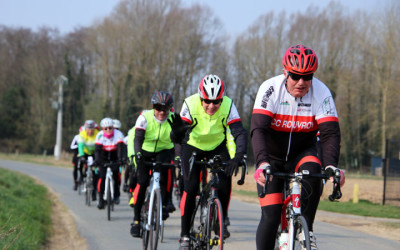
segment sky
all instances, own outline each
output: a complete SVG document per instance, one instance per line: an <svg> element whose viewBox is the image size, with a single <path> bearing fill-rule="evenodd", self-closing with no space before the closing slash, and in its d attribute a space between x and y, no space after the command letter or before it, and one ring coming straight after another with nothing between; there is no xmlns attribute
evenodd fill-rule
<svg viewBox="0 0 400 250"><path fill-rule="evenodd" d="M73 31L76 28L92 25L95 21L103 18L109 15L120 0L0 0L0 25L16 28L23 27L30 28L35 31L39 28L44 26L52 28L57 28L61 34L66 34ZM271 11L278 13L285 9L287 13L301 11L312 5L325 8L330 0L222 0L180 0L186 7L196 3L207 5L213 10L214 14L220 18L224 26L224 30L233 37L245 31L258 17ZM381 8L381 6L396 0L335 0L351 11L360 10L370 11Z"/></svg>

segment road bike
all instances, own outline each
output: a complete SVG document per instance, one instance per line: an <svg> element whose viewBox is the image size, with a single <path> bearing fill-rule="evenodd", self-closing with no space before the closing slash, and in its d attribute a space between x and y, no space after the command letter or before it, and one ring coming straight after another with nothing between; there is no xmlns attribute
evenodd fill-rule
<svg viewBox="0 0 400 250"><path fill-rule="evenodd" d="M300 249L304 249L311 250L310 241L310 236L307 223L301 212L301 204L300 200L301 194L301 186L304 179L309 178L317 178L323 180L329 179L331 176L324 173L320 174L310 174L307 169L297 173L273 172L273 173L269 170L264 170L264 174L266 177L266 182L267 184L271 175L275 178L280 178L284 180L283 199L283 204L281 218L281 222L276 236L275 249L285 249L289 250ZM329 200L333 201L341 198L342 194L340 188L340 170L337 168L333 174L334 179L333 184L333 190L331 195L329 195ZM259 195L261 198L265 197L266 184L262 191Z"/></svg>
<svg viewBox="0 0 400 250"><path fill-rule="evenodd" d="M160 173L161 167L174 167L174 164L158 162L159 161L144 161L143 164L151 167L152 178L151 178L149 186L147 190L144 203L142 209L141 214L142 236L142 241L143 249L149 249L153 250L157 249L159 239L162 242L164 224L163 218L162 203L163 205L160 186Z"/></svg>
<svg viewBox="0 0 400 250"><path fill-rule="evenodd" d="M107 218L110 222L111 218L111 211L114 211L114 186L113 171L111 171L115 168L119 168L120 164L115 162L108 162L110 163L105 163L104 166L106 168L105 185L103 200L105 200L107 205Z"/></svg>
<svg viewBox="0 0 400 250"><path fill-rule="evenodd" d="M222 161L221 156L217 155L211 159L203 161L195 161L196 157L196 153L194 152L190 161L190 169L192 169L193 165L204 166L209 169L211 176L210 181L205 185L200 194L196 204L196 207L191 219L191 226L190 235L191 245L193 249L212 249L214 246L218 249L222 250L224 247L224 221L222 207L218 195L219 173L224 171L225 167L227 167L228 163ZM237 181L238 185L244 185L245 174L248 172L247 162L245 158L241 163L242 171L240 180ZM199 223L195 223L195 218L200 218Z"/></svg>

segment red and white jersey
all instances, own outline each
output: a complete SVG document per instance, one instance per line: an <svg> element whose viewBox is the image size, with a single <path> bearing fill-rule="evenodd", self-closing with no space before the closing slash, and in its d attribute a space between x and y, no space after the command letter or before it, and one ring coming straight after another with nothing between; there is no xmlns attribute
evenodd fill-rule
<svg viewBox="0 0 400 250"><path fill-rule="evenodd" d="M124 143L124 136L122 132L116 129L114 129L114 135L110 138L105 137L104 135L104 131L101 131L97 134L95 144L97 145L101 145L103 150L108 152L117 150L117 145L120 143Z"/></svg>
<svg viewBox="0 0 400 250"><path fill-rule="evenodd" d="M324 159L324 165L330 164L337 166L339 154L340 132L338 124L338 117L334 101L330 91L324 83L314 77L308 93L304 96L300 98L295 98L286 89L284 74L266 80L260 87L256 97L253 112L251 129L252 141L257 163L267 161L271 158L281 160L287 160L295 156L299 153L315 144L317 131L320 130L321 134L321 141L325 142Z"/></svg>

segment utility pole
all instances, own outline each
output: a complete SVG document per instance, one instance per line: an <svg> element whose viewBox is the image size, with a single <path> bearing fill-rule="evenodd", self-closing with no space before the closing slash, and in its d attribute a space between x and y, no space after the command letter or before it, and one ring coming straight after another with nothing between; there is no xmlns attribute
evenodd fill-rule
<svg viewBox="0 0 400 250"><path fill-rule="evenodd" d="M63 95L63 86L64 84L68 84L68 80L65 76L61 75L57 78L56 82L59 86L58 97L58 103L57 107L58 111L57 120L57 126L56 143L54 153L56 161L57 160L59 160L61 155L62 141L62 123Z"/></svg>

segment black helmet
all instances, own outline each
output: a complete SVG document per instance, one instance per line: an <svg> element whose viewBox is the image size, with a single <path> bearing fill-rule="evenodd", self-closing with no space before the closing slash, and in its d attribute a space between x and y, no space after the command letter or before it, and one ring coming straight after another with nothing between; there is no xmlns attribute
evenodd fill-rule
<svg viewBox="0 0 400 250"><path fill-rule="evenodd" d="M167 92L157 91L156 90L151 99L151 101L153 105L158 104L167 106L171 107L173 104L173 99L172 95L171 95Z"/></svg>

